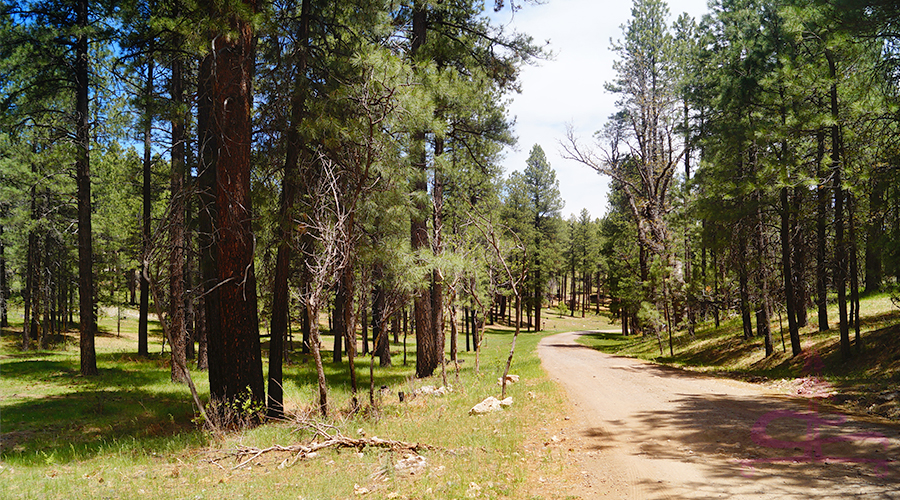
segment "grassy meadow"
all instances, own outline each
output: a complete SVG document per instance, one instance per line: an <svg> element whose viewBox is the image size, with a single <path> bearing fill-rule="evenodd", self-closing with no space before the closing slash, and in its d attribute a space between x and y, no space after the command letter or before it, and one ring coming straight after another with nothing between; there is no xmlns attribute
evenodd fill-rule
<svg viewBox="0 0 900 500"><path fill-rule="evenodd" d="M161 353L161 329L151 321L149 360L136 356L137 316L130 310L119 323L114 312L100 318L101 334L96 338L99 377L80 377L77 332L71 332L49 350L21 350L21 316L11 316L12 324L0 337L0 499L140 498L170 499L235 498L309 499L344 498L540 498L546 496L547 485L537 477L565 477L571 468L560 451L547 444L553 422L562 420L567 404L561 392L541 369L535 345L545 334L521 333L511 371L522 379L507 389L515 404L501 412L483 416L468 416L469 409L488 395L499 396L498 376L502 373L513 332L509 327L488 327L477 374L474 352L461 352L459 378L449 364L447 378L454 391L445 397L421 395L399 402L398 391L410 394L423 385L442 386L440 373L427 380L414 380L414 345L408 345L408 364L403 366L403 345L392 345L394 367L375 369L375 386L380 389L376 407L368 407L369 358L356 359L359 398L365 409L351 415L348 364L331 364L331 351L323 352L330 389L329 398L333 429L348 437L373 436L429 445L434 448L423 453L427 466L412 473L398 469L403 454L377 448L324 450L316 457L297 460L291 453L266 453L241 468L234 452L242 446L261 448L310 442L315 436L306 423L318 420L313 411L317 392L313 362L298 349L285 367L284 386L287 419L245 430L215 435L201 428L186 385L170 383L168 353ZM595 329L606 321L600 317L561 317L548 311L544 327L552 330ZM191 374L204 400L209 399L207 374L194 370ZM330 350L332 337L325 335L322 347Z"/></svg>

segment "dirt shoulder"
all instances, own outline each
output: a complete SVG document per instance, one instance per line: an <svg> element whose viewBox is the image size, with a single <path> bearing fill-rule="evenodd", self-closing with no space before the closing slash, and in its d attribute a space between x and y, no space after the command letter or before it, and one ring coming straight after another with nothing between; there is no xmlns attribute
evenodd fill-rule
<svg viewBox="0 0 900 500"><path fill-rule="evenodd" d="M572 405L569 420L547 424L558 427L557 439L545 444L547 452L565 455L570 465L563 484L551 485L574 497L635 499L696 498L801 498L805 499L900 498L900 427L862 422L821 407L811 398L788 398L754 384L710 377L628 358L606 355L576 343L578 332L547 336L537 348L548 375L563 386Z"/></svg>

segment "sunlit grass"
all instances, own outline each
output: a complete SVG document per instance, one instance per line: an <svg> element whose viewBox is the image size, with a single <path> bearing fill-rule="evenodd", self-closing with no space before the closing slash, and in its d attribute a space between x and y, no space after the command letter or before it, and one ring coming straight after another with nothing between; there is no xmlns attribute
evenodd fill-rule
<svg viewBox="0 0 900 500"><path fill-rule="evenodd" d="M238 461L225 456L240 445L263 447L307 442L313 435L297 423L297 416L314 416L316 389L313 362L297 350L285 367L284 384L288 420L219 436L203 431L195 422L196 413L186 386L170 383L168 354L162 354L159 326L152 327L149 359L136 356L137 321L129 312L119 324L115 315L100 317L101 334L97 339L99 377L84 378L79 375L77 331L47 351L24 351L20 348L21 316L12 315L13 325L0 337L0 415L4 442L0 458L0 498L351 498L356 488L368 488L367 498L463 498L477 494L489 498L529 498L535 482L528 471L539 470L545 475L569 466L556 457L539 457L523 447L527 439L543 439L547 422L560 419L566 406L563 395L541 369L535 346L545 334L521 333L511 371L521 376L521 382L507 387L514 406L502 412L480 417L467 415L470 408L489 395L500 396L497 380L503 370L512 337L511 327L488 326L479 371L476 375L474 352L461 352L459 380L451 363L447 363L447 381L455 389L449 396L410 396L418 386L443 384L440 373L427 380L414 380L415 347L410 336L407 367L402 364L403 345L392 344L393 367L374 367L377 407L368 408L369 356L359 356L356 363L361 413L349 414L351 391L347 363L332 364L330 349L323 353L330 389L331 423L346 436L376 436L431 445L433 449L424 453L429 467L413 476L397 473L393 467L403 457L382 449L326 450L319 457L295 461L285 454L262 455L248 467L232 470ZM570 320L596 330L600 318L551 320L547 312L545 326L571 330ZM191 371L203 399L208 399L208 382L205 372ZM325 336L322 347L331 349L332 338ZM402 404L397 395L401 390L408 396Z"/></svg>

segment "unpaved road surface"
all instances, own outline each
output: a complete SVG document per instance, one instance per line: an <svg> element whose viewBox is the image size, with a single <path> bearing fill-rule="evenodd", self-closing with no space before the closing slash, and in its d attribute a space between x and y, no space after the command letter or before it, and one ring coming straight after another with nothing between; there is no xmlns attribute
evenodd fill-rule
<svg viewBox="0 0 900 500"><path fill-rule="evenodd" d="M606 355L574 342L583 332L559 334L543 339L537 350L547 373L564 387L574 408L563 430L567 455L584 478L569 488L569 493L585 498L655 499L849 499L900 499L900 432L899 427L861 421L833 413L811 399L780 396L760 386L732 380L713 378L628 358Z"/></svg>

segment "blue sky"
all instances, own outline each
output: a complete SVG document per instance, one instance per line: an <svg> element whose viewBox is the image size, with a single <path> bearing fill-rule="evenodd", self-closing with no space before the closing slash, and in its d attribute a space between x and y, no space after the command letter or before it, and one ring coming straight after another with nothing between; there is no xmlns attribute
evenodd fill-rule
<svg viewBox="0 0 900 500"><path fill-rule="evenodd" d="M507 9L493 16L495 22L506 24L517 31L530 34L538 44L549 39L554 58L523 69L521 77L522 93L510 95L509 114L516 119L515 135L520 139L515 149L506 148L503 164L507 176L512 170L523 170L528 153L534 144L540 144L559 179L561 194L566 203L563 218L587 208L593 218L602 216L606 209L607 179L585 166L562 158L559 142L565 138L566 124L571 123L579 137L589 140L615 110L615 96L604 91L604 84L614 77L612 66L615 57L610 48L610 39L619 40L622 36L621 26L630 18L631 0L547 0L543 5L526 5L512 17ZM698 20L708 11L706 0L668 0L672 22L683 11Z"/></svg>

